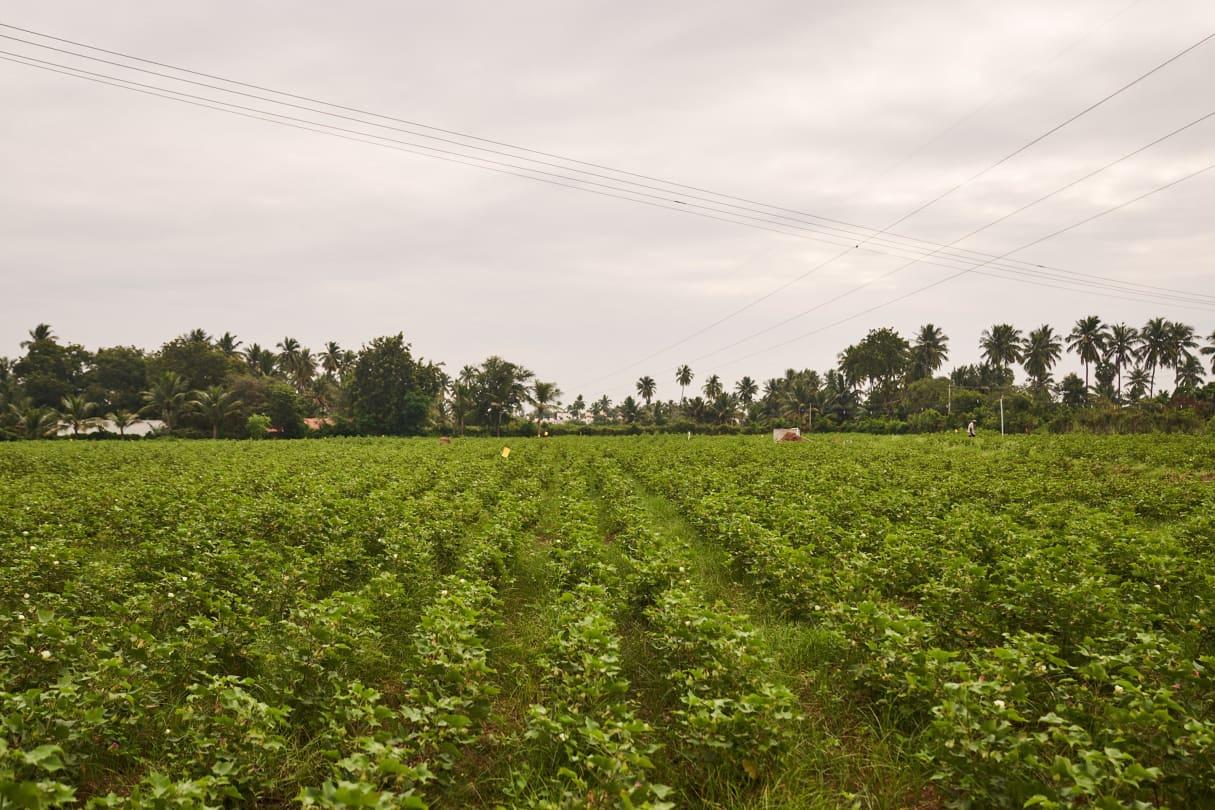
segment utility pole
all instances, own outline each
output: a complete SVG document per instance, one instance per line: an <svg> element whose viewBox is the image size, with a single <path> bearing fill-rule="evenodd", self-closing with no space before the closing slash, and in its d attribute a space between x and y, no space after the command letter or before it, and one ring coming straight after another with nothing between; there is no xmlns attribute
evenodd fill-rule
<svg viewBox="0 0 1215 810"><path fill-rule="evenodd" d="M1001 435L1004 436L1005 432L1004 408L1003 403L1004 398L1002 394L999 401L1000 411L1000 417Z"/></svg>

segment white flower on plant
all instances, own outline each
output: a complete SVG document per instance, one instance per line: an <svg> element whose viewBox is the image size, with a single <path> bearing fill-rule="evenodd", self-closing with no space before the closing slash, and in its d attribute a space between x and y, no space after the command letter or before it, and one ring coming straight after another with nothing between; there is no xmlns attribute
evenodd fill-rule
<svg viewBox="0 0 1215 810"><path fill-rule="evenodd" d="M18 613L16 618L20 621L24 621L26 617L24 613Z"/></svg>
<svg viewBox="0 0 1215 810"><path fill-rule="evenodd" d="M994 700L994 706L998 709L1003 710L1006 705L1005 701L1001 699Z"/></svg>
<svg viewBox="0 0 1215 810"><path fill-rule="evenodd" d="M43 649L40 653L41 658L45 660L49 659L53 656L49 649Z"/></svg>
<svg viewBox="0 0 1215 810"><path fill-rule="evenodd" d="M1124 692L1124 688L1120 684L1116 684L1113 690L1115 694L1121 694Z"/></svg>
<svg viewBox="0 0 1215 810"><path fill-rule="evenodd" d="M171 599L175 597L175 593L171 591L167 593L167 597Z"/></svg>

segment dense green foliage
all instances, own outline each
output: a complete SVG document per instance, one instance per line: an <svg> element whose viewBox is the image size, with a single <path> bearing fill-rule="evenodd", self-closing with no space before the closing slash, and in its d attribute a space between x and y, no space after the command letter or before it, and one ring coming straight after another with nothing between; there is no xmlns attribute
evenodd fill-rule
<svg viewBox="0 0 1215 810"><path fill-rule="evenodd" d="M781 446L756 438L527 439L506 458L489 442L343 439L298 443L35 443L0 446L0 805L182 806L267 804L331 807L514 806L1045 806L1209 806L1215 799L1215 442L1212 438L1032 436L826 437Z"/></svg>
<svg viewBox="0 0 1215 810"><path fill-rule="evenodd" d="M559 423L561 432L610 433L609 427L667 432L761 432L776 427L876 433L924 433L977 423L1014 432L1200 432L1215 424L1215 383L1205 383L1205 354L1215 370L1215 333L1200 348L1198 331L1186 324L1153 317L1140 329L1087 316L1065 335L1044 324L1025 335L1011 324L996 324L978 340L983 362L942 371L949 356L949 338L936 324L924 324L910 341L891 328L877 328L839 353L837 366L824 372L793 368L763 382L744 374L732 385L713 372L704 377L700 395L685 396L698 375L685 363L674 371L681 398L661 400L657 378L643 373L631 394L615 405L606 393L589 404L581 393L563 407L561 389L523 366L495 355L450 375L442 365L415 357L403 334L374 338L355 353L330 340L319 355L287 336L272 351L227 332L217 338L198 328L167 341L155 352L120 346L90 350L60 341L48 324L35 326L17 359L0 358L0 439L44 438L55 435L122 437L140 415L163 420L156 432L188 437L248 437L251 416L268 416L272 436L460 434L537 435ZM1068 349L1083 363L1084 378L1071 372L1056 383L1053 371ZM1019 362L1027 381L1018 387L1012 367ZM1172 391L1164 386L1166 369L1174 371Z"/></svg>

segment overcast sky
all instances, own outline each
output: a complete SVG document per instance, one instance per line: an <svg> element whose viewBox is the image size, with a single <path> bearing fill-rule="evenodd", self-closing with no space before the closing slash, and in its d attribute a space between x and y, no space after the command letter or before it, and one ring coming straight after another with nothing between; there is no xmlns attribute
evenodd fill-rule
<svg viewBox="0 0 1215 810"><path fill-rule="evenodd" d="M734 225L241 118L0 61L0 354L16 355L29 327L48 321L60 336L89 346L131 344L151 348L194 326L271 346L288 334L317 350L326 339L354 349L376 335L404 331L418 352L455 368L501 353L574 394L624 396L642 372L655 376L662 397L678 396L673 368L689 361L699 376L767 378L790 366L829 368L841 348L879 325L909 333L928 320L951 337L951 365L976 361L981 329L1005 319L1027 330L1046 321L1065 331L1083 314L1138 324L1156 314L1187 321L1207 335L1215 328L1215 305L1200 308L1048 288L974 273L803 339L790 340L952 273L923 263L877 279L906 260L858 249L739 316L641 364L633 363L701 328L840 252L833 244ZM1215 30L1215 3L1205 0L836 2L502 3L56 2L5 0L1 22L193 69L880 229ZM1215 109L1215 39L895 228L897 233L939 243L951 241ZM1215 170L1015 255L1071 271L1215 295L1215 177ZM998 255L1215 161L1215 117L963 243L962 247ZM166 86L171 83L2 39L0 49ZM758 338L730 344L869 280L871 285ZM335 120L334 124L413 141L413 137ZM172 85L211 98L219 92Z"/></svg>

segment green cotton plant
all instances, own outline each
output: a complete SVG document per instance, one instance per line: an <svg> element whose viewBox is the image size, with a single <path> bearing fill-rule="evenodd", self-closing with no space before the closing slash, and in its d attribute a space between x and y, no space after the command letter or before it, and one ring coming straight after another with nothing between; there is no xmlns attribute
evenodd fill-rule
<svg viewBox="0 0 1215 810"><path fill-rule="evenodd" d="M619 642L614 622L605 610L607 593L601 586L584 584L560 597L558 629L539 661L545 703L530 706L524 739L533 751L532 759L547 763L548 778L524 767L508 790L515 799L535 807L599 806L603 805L660 810L674 806L665 800L671 788L648 781L657 745L648 741L653 729L637 718L627 695L628 682L621 676Z"/></svg>
<svg viewBox="0 0 1215 810"><path fill-rule="evenodd" d="M58 777L64 774L66 768L63 749L56 745L45 744L29 750L10 749L6 741L0 737L0 807L17 807L38 810L75 804L76 791L71 785L58 781Z"/></svg>
<svg viewBox="0 0 1215 810"><path fill-rule="evenodd" d="M673 716L679 727L675 745L677 753L705 773L725 771L741 772L753 780L770 771L789 747L798 717L795 698L788 688L765 680L762 673L773 664L758 653L746 616L730 616L719 606L707 605L699 594L674 587L664 593L646 614L653 627L646 637L664 667L664 678L682 706Z"/></svg>

